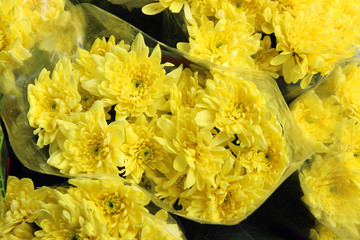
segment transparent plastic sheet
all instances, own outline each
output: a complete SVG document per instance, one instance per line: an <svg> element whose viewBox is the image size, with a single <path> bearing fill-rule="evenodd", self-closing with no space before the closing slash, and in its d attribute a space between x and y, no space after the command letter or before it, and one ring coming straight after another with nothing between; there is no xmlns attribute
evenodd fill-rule
<svg viewBox="0 0 360 240"><path fill-rule="evenodd" d="M198 218L190 217L174 209L167 204L161 201L156 197L153 192L148 193L155 204L168 211L176 214L203 223L220 224L235 224L241 221L258 208L284 180L306 159L314 152L313 146L308 144L302 136L291 115L286 104L273 79L264 73L239 69L234 72L225 67L219 67L206 61L197 59L186 54L178 51L158 42L145 34L143 34L147 46L153 47L159 43L163 49L163 53L173 61L177 61L184 62L183 58L187 58L186 65L190 61L199 65L191 64L192 68L200 71L209 70L221 72L231 72L234 74L230 78L239 78L256 85L257 88L261 93L265 99L267 111L272 113L276 123L281 129L282 135L286 143L286 157L289 161L283 168L279 178L276 179L275 183L268 187L260 195L253 199L255 203L246 212L246 214L239 217L219 222ZM42 66L29 68L30 73L23 76L20 68L16 83L16 88L19 94L9 94L5 96L3 106L12 106L10 107L4 107L2 115L9 133L10 142L17 156L26 167L39 172L63 176L58 170L48 165L47 162L49 156L47 148L40 149L36 144L36 139L33 135L33 129L30 127L26 116L29 108L27 101L27 85L33 81L38 75L42 67L46 67L51 70L57 59L42 57L43 61L36 61ZM74 7L80 12L84 11L85 27L85 31L84 43L80 45L81 48L89 49L95 38L109 37L113 35L117 41L124 40L126 44L130 44L134 39L136 34L140 31L118 18L90 4L81 4Z"/></svg>
<svg viewBox="0 0 360 240"><path fill-rule="evenodd" d="M360 144L359 133L358 94L360 61L357 57L337 64L334 68L318 87L302 95L293 102L290 107L301 127L307 133L307 137L317 146L317 153L302 165L299 171L300 184L304 195L302 199L317 220L343 239L358 239L360 235L360 229L358 224L360 217L358 207L360 193L358 176L360 172L358 153Z"/></svg>
<svg viewBox="0 0 360 240"><path fill-rule="evenodd" d="M59 237L80 237L104 239L117 239L124 237L147 239L158 239L187 240L174 218L151 202L149 197L136 185L126 182L119 178L93 176L79 177L75 176L67 182L52 186L42 186L35 188L31 179L27 178L20 179L9 175L7 191L8 196L3 203L1 210L7 215L0 215L0 237L7 238L16 236L21 239L27 234L40 239L55 235ZM51 222L55 226L49 227L45 223ZM84 227L84 220L87 226ZM121 214L121 218L117 217Z"/></svg>

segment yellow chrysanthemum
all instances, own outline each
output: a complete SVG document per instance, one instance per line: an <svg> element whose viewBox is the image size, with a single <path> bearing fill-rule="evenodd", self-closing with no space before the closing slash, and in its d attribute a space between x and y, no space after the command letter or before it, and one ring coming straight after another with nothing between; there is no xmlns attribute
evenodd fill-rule
<svg viewBox="0 0 360 240"><path fill-rule="evenodd" d="M141 240L179 240L183 239L182 236L183 235L176 223L166 223L166 219L167 220L169 215L168 214L165 210L161 210L156 213L154 217L152 216L146 216L144 220L144 226L142 229L140 237Z"/></svg>
<svg viewBox="0 0 360 240"><path fill-rule="evenodd" d="M310 236L309 236L311 240L344 240L338 236L330 229L323 224L319 223L321 222L316 221L315 228L316 229L310 229Z"/></svg>
<svg viewBox="0 0 360 240"><path fill-rule="evenodd" d="M177 48L188 53L193 56L215 63L226 66L233 66L254 67L254 61L252 57L259 49L260 45L260 34L254 33L255 30L253 26L246 22L246 17L244 16L236 21L233 21L225 19L221 19L217 22L210 21L207 17L203 16L198 19L198 20L196 25L190 26L188 28L190 38L189 39L189 43L178 43Z"/></svg>
<svg viewBox="0 0 360 240"><path fill-rule="evenodd" d="M36 218L35 210L37 209L37 204L35 199L34 186L32 180L28 178L19 179L9 175L8 180L5 202L4 207L4 212L1 212L0 225L0 239L12 239L10 236L12 235L13 239L19 238L20 236L27 237L32 233L32 228L27 225L27 223L33 223Z"/></svg>
<svg viewBox="0 0 360 240"><path fill-rule="evenodd" d="M143 113L149 116L155 116L158 106L163 103L162 99L170 90L170 86L178 81L182 70L182 66L167 74L164 68L167 64L161 64L161 51L158 44L149 57L149 48L145 45L143 36L138 34L131 45L131 49L129 53L125 48L118 46L113 46L110 52L106 53L104 57L93 55L99 74L95 79L82 82L82 87L94 95L101 96L108 106L115 105L116 119L124 119L129 116L138 116Z"/></svg>
<svg viewBox="0 0 360 240"><path fill-rule="evenodd" d="M163 146L167 152L174 155L173 163L173 167L177 174L173 175L167 175L167 178L173 183L184 177L183 189L192 188L202 190L206 187L215 185L215 177L221 170L221 166L225 159L229 159L230 153L225 147L226 142L232 139L225 133L221 133L216 134L207 129L198 126L194 120L197 113L194 109L189 109L180 114L170 117L162 117L157 120L157 124L163 132L163 137L156 137L157 141Z"/></svg>
<svg viewBox="0 0 360 240"><path fill-rule="evenodd" d="M259 180L264 180L264 188L268 189L279 180L289 162L287 154L287 147L284 136L283 136L281 127L277 124L270 123L270 120L267 127L263 125L264 134L266 141L266 149L260 149L255 146L245 149L233 144L229 145L233 153L237 156L237 160L241 166L245 169L246 174L255 175L259 177Z"/></svg>
<svg viewBox="0 0 360 240"><path fill-rule="evenodd" d="M124 169L120 171L126 176L126 179L132 180L136 183L139 183L145 171L158 171L162 173L168 173L168 165L171 164L171 158L161 145L154 139L155 135L155 118L149 123L144 115L142 115L132 124L126 126L125 130L124 143L119 148L121 155L121 164L118 166Z"/></svg>
<svg viewBox="0 0 360 240"><path fill-rule="evenodd" d="M104 38L101 39L97 38L94 42L89 52L83 49L78 48L78 57L72 65L74 70L78 72L79 76L80 83L93 79L97 76L96 65L92 57L93 54L104 56L108 52L110 52L112 46L116 45L114 36L109 36L111 37L107 40ZM81 96L81 103L84 110L89 110L92 105L95 101L101 98L92 94L88 91L79 86L79 93ZM130 46L125 44L122 40L118 45L128 50Z"/></svg>
<svg viewBox="0 0 360 240"><path fill-rule="evenodd" d="M261 41L260 43L260 47L259 51L255 54L255 68L256 68L263 71L267 73L274 78L278 78L281 71L281 66L279 65L275 66L270 64L271 60L279 54L277 50L276 49L271 47L271 41L270 36L265 36Z"/></svg>
<svg viewBox="0 0 360 240"><path fill-rule="evenodd" d="M96 205L100 212L100 217L103 219L102 222L109 226L109 232L112 237L119 237L125 239L134 239L139 233L144 225L144 215L148 213L148 211L145 207L151 199L142 192L129 185L124 185L121 180L109 179L92 180L84 179L72 179L68 182L77 187L69 190L72 195L91 200Z"/></svg>
<svg viewBox="0 0 360 240"><path fill-rule="evenodd" d="M185 208L186 215L194 218L213 221L218 223L229 224L237 223L245 218L247 214L255 209L255 202L263 193L262 189L263 181L258 181L256 176L247 176L243 177L235 176L237 177L222 178L218 188L208 188L201 192L196 192L188 195L188 201L189 203Z"/></svg>
<svg viewBox="0 0 360 240"><path fill-rule="evenodd" d="M56 199L55 203L40 202L40 208L36 213L38 217L36 223L41 229L35 232L35 236L34 240L47 239L103 239L105 240L110 238L107 226L103 224L99 210L93 202L80 198L75 198L69 194L65 194L53 189L53 194Z"/></svg>
<svg viewBox="0 0 360 240"><path fill-rule="evenodd" d="M206 128L211 129L215 127L221 131L225 132L230 136L236 135L240 142L241 146L250 146L255 145L262 149L265 148L265 141L260 124L267 119L265 104L265 100L262 94L257 88L255 84L236 77L225 75L214 74L214 80L209 79L206 84L206 89L200 98L200 102L196 106L202 109L196 116L195 120L197 124Z"/></svg>
<svg viewBox="0 0 360 240"><path fill-rule="evenodd" d="M31 226L31 225L25 222L21 222L21 223L15 226L10 233L7 234L3 232L0 235L0 239L5 240L32 240L34 237L34 231L35 231Z"/></svg>
<svg viewBox="0 0 360 240"><path fill-rule="evenodd" d="M341 98L341 102L345 108L349 109L348 114L357 118L360 118L360 98L359 94L360 90L360 67L357 62L349 64L342 68L340 66L333 71L336 71L333 76L333 81L336 81L335 91L337 95Z"/></svg>
<svg viewBox="0 0 360 240"><path fill-rule="evenodd" d="M271 34L274 30L272 24L272 15L276 10L277 2L268 0L223 0L218 2L218 4L214 6L216 10L216 14L215 15L218 19L225 18L229 19L233 21L238 19L243 14L245 14L247 22L256 28L257 31L261 32L261 31L267 34Z"/></svg>
<svg viewBox="0 0 360 240"><path fill-rule="evenodd" d="M172 86L170 90L170 98L168 102L170 106L170 110L173 115L181 111L182 108L194 108L198 100L199 90L204 88L200 86L205 80L205 76L198 72L193 72L191 69L187 68L183 70L183 71L179 80L178 84Z"/></svg>
<svg viewBox="0 0 360 240"><path fill-rule="evenodd" d="M310 137L311 141L324 144L331 143L335 140L334 136L338 122L342 116L341 114L342 108L335 97L329 97L322 99L312 90L302 95L292 103L291 102L290 108L294 116L296 121L305 134L306 136Z"/></svg>
<svg viewBox="0 0 360 240"><path fill-rule="evenodd" d="M53 51L70 56L75 53L79 43L83 40L84 31L83 30L83 24L84 20L80 9L73 10L69 3L67 3L67 9L65 9L65 0L50 0L46 1L38 0L27 0L25 1L17 0L19 5L21 6L21 10L24 18L29 19L34 32L35 32L36 40L39 44L40 49L48 51Z"/></svg>
<svg viewBox="0 0 360 240"><path fill-rule="evenodd" d="M189 2L191 2L191 0L154 0L157 2L148 4L142 8L142 12L145 14L150 15L154 15L159 13L163 11L168 8L173 12L175 13L179 13L183 7L187 9L185 10L188 11L190 10L189 6Z"/></svg>
<svg viewBox="0 0 360 240"><path fill-rule="evenodd" d="M337 21L326 15L322 8L317 8L312 6L304 11L297 11L296 14L292 14L287 11L277 14L273 17L273 21L277 43L276 49L281 53L270 62L273 65L281 65L285 82L290 83L296 83L301 80L300 87L306 88L314 74L319 73L323 75L327 74L337 59L341 57L349 57L355 55L354 49L350 49L350 45L344 41L343 34L333 26L332 21Z"/></svg>
<svg viewBox="0 0 360 240"><path fill-rule="evenodd" d="M358 204L360 197L359 179L356 176L360 169L360 165L358 161L352 161L346 160L346 156L342 154L338 154L330 152L324 156L316 155L310 167L304 167L300 175L300 182L304 195L302 199L309 207L313 215L322 222L333 229L341 236L352 237L358 240L360 233L357 222L360 210ZM356 163L356 168L353 167Z"/></svg>
<svg viewBox="0 0 360 240"><path fill-rule="evenodd" d="M54 150L50 147L50 157L47 162L48 164L57 168L63 173L72 175L85 173L94 174L112 174L116 175L118 171L117 167L120 163L120 156L117 147L121 145L123 140L123 133L122 126L119 122L114 122L108 125L106 121L102 102L96 102L88 112L83 112L71 115L66 121L62 120L55 120L57 125L64 136L59 138L57 142L59 149Z"/></svg>
<svg viewBox="0 0 360 240"><path fill-rule="evenodd" d="M34 36L30 23L26 18L22 18L21 14L21 10L17 4L16 0L1 0L0 3L0 74L4 71L13 69L21 66L25 60L31 57L30 50L34 44Z"/></svg>
<svg viewBox="0 0 360 240"><path fill-rule="evenodd" d="M77 90L78 83L78 79L74 76L70 60L66 58L62 58L56 65L50 77L50 72L44 69L40 73L39 78L35 80L35 84L29 84L28 89L28 101L30 105L30 108L27 116L31 127L36 128L33 134L38 134L39 138L37 144L41 147L55 141L57 135L59 130L56 120L64 119L72 112L79 112L82 108L80 103L81 98Z"/></svg>

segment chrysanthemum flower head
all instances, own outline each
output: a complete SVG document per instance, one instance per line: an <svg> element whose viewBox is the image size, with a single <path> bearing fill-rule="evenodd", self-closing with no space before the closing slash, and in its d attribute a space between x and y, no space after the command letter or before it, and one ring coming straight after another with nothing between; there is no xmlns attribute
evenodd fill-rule
<svg viewBox="0 0 360 240"><path fill-rule="evenodd" d="M357 62L354 62L349 64L344 67L338 67L333 71L337 71L332 76L336 82L335 90L336 94L340 97L341 101L345 108L348 108L348 114L357 118L360 118L360 98L359 94L360 88L360 67Z"/></svg>
<svg viewBox="0 0 360 240"><path fill-rule="evenodd" d="M169 93L170 86L178 81L181 73L182 67L180 67L167 74L164 68L167 64L161 64L161 51L158 44L149 57L149 49L145 44L143 36L138 34L131 45L130 53L126 48L118 46L113 46L110 52L106 53L105 57L97 56L95 60L99 74L98 78L83 82L82 87L97 96L102 96L104 101L109 105L115 105L116 119L123 119L129 116L138 116L143 113L151 117L155 115L158 106L165 94Z"/></svg>
<svg viewBox="0 0 360 240"><path fill-rule="evenodd" d="M359 219L359 207L358 202L360 197L359 184L353 177L357 175L359 171L359 165L357 162L357 169L349 166L349 162L343 154L338 154L331 152L323 156L317 155L309 167L303 167L300 176L300 182L304 195L301 199L309 206L310 210L315 217L328 226L345 236L351 236L356 239L359 238L357 219Z"/></svg>
<svg viewBox="0 0 360 240"><path fill-rule="evenodd" d="M294 116L296 121L305 134L306 136L310 137L312 141L325 144L333 142L336 129L342 116L341 114L342 110L341 106L335 97L329 97L321 99L314 90L305 93L293 102L290 106L290 108Z"/></svg>
<svg viewBox="0 0 360 240"><path fill-rule="evenodd" d="M85 173L94 174L117 174L120 157L116 148L122 144L123 140L123 133L122 126L119 122L114 122L109 125L106 123L104 108L102 102L97 101L89 110L90 111L72 114L65 120L55 120L64 137L58 139L57 143L60 148L50 152L50 157L48 160L48 164L57 168L63 173L72 175Z"/></svg>
<svg viewBox="0 0 360 240"><path fill-rule="evenodd" d="M35 200L34 190L34 186L32 180L28 178L19 179L13 176L9 176L8 180L6 196L4 209L1 209L0 230L0 237L9 237L9 235L16 235L21 232L21 229L25 230L29 233L33 234L29 228L26 223L33 223L36 218L35 210L37 209L37 204Z"/></svg>
<svg viewBox="0 0 360 240"><path fill-rule="evenodd" d="M73 179L68 182L77 187L71 190L72 194L81 194L83 197L88 196L89 200L95 203L100 212L100 216L103 222L109 226L109 232L111 236L118 237L122 237L126 239L132 239L138 235L144 223L143 221L144 215L148 213L148 211L145 207L150 201L149 197L139 190L134 188L133 186L125 185L120 180L110 179L101 179L97 180L83 179Z"/></svg>
<svg viewBox="0 0 360 240"><path fill-rule="evenodd" d="M29 123L31 127L35 128L34 134L38 134L39 138L37 144L41 147L50 143L54 142L59 131L56 119L64 119L72 112L79 112L82 108L80 102L81 98L77 90L78 83L78 79L74 76L70 60L64 57L56 65L50 77L50 72L45 69L42 70L37 80L36 79L34 84L29 84L28 89L28 100L30 107L28 114Z"/></svg>
<svg viewBox="0 0 360 240"><path fill-rule="evenodd" d="M176 176L178 178L173 180L173 182L177 181L186 173L183 186L184 190L192 187L197 189L202 190L207 186L215 185L215 176L220 173L223 161L229 157L230 153L224 146L231 138L225 133L221 133L213 135L209 129L201 127L195 122L196 111L190 109L170 118L163 117L157 120L158 127L163 131L163 137L156 137L157 141L164 146L165 150L171 154L174 154L173 167L179 174L170 177L172 178Z"/></svg>
<svg viewBox="0 0 360 240"><path fill-rule="evenodd" d="M109 234L107 226L103 223L98 208L93 202L82 199L75 198L71 195L53 189L53 194L56 199L55 203L40 202L40 208L36 213L38 217L36 223L41 229L35 232L35 240L46 239L109 239Z"/></svg>
<svg viewBox="0 0 360 240"><path fill-rule="evenodd" d="M30 49L33 47L35 41L34 36L30 23L27 19L21 17L21 12L16 0L1 0L0 3L0 73L10 68L10 70L21 66L25 60L31 57Z"/></svg>
<svg viewBox="0 0 360 240"><path fill-rule="evenodd" d="M266 118L265 98L257 88L255 84L237 77L219 74L214 74L214 80L209 79L206 84L206 89L201 97L197 107L201 108L195 119L198 125L211 129L215 127L221 131L225 132L230 136L237 135L242 146L250 146L255 144L261 148L265 147L265 140L260 125L262 121Z"/></svg>
<svg viewBox="0 0 360 240"><path fill-rule="evenodd" d="M255 33L253 26L246 22L246 18L243 14L242 20L233 21L225 19L221 19L216 23L203 16L199 18L196 25L190 26L188 28L190 38L189 39L189 43L178 43L177 48L188 53L193 56L218 64L228 66L234 66L253 67L254 62L251 56L259 50L260 42L260 35Z"/></svg>
<svg viewBox="0 0 360 240"><path fill-rule="evenodd" d="M155 118L150 122L147 121L145 116L141 115L133 124L126 126L125 131L124 142L119 148L121 155L121 163L118 167L123 167L122 173L123 172L127 179L132 180L136 183L139 183L145 171L151 171L155 170L164 173L168 173L168 166L171 162L171 159L169 155L159 143L155 140L156 132Z"/></svg>

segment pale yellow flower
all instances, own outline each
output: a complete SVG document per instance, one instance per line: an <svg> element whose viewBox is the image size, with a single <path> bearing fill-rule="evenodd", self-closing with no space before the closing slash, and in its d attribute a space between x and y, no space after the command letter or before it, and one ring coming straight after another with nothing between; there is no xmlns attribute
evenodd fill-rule
<svg viewBox="0 0 360 240"><path fill-rule="evenodd" d="M333 229L335 229L340 236L350 236L356 239L360 236L358 227L356 222L359 217L360 208L358 203L360 198L359 179L356 180L360 167L358 160L349 162L346 158L346 155L340 154L336 152L330 152L323 156L316 155L313 160L310 166L305 166L301 172L300 177L300 182L304 195L302 199L308 206L311 212L317 219ZM351 166L348 165L352 162Z"/></svg>
<svg viewBox="0 0 360 240"><path fill-rule="evenodd" d="M203 16L198 19L196 25L190 26L188 27L189 37L189 43L177 43L177 49L187 52L191 55L214 63L226 66L240 66L253 68L254 64L254 61L252 57L259 49L260 45L260 34L255 33L255 30L253 26L246 22L246 18L244 15L240 20L240 17L235 21L224 19L214 22Z"/></svg>
<svg viewBox="0 0 360 240"><path fill-rule="evenodd" d="M345 67L339 67L334 70L335 72L332 80L336 82L335 93L339 96L344 107L348 110L348 114L357 118L360 118L360 98L359 94L360 88L360 67L357 62L347 64Z"/></svg>
<svg viewBox="0 0 360 240"><path fill-rule="evenodd" d="M31 127L35 128L34 134L38 134L39 138L37 144L41 147L55 141L59 130L56 120L59 119L64 119L72 112L79 112L82 108L80 103L81 98L77 90L78 83L78 79L74 76L70 60L64 57L56 65L50 77L50 72L45 69L42 70L37 80L36 79L34 84L29 84L28 89L28 100L30 107L28 114L29 123Z"/></svg>
<svg viewBox="0 0 360 240"><path fill-rule="evenodd" d="M17 0L19 5L20 4L23 17L30 20L34 32L40 49L48 51L53 51L57 53L64 54L71 56L75 53L78 46L84 39L84 29L83 23L85 20L79 8L78 7L75 11L69 2L65 9L65 0L50 0L46 1L38 0L27 0L25 1Z"/></svg>
<svg viewBox="0 0 360 240"><path fill-rule="evenodd" d="M191 69L187 68L183 70L183 71L179 80L178 84L172 86L170 90L170 98L168 102L169 104L170 111L173 115L178 113L183 108L194 108L198 100L199 90L204 88L200 85L205 82L205 77L202 73L194 72Z"/></svg>
<svg viewBox="0 0 360 240"><path fill-rule="evenodd" d="M72 175L84 173L95 174L118 174L117 166L120 164L120 156L117 147L122 145L123 137L123 128L120 123L114 122L108 125L105 118L103 103L98 101L92 106L88 112L84 112L73 114L66 120L55 120L56 123L63 135L57 142L60 148L54 150L50 149L50 157L46 163L57 168L63 173Z"/></svg>
<svg viewBox="0 0 360 240"><path fill-rule="evenodd" d="M1 0L0 3L0 73L7 70L11 70L20 67L24 63L22 62L31 57L30 49L33 47L35 41L31 26L29 20L21 17L21 10L17 4L16 0Z"/></svg>
<svg viewBox="0 0 360 240"><path fill-rule="evenodd" d="M108 227L102 223L100 212L95 203L81 198L74 198L74 196L55 190L52 190L53 194L57 202L40 202L40 208L36 213L38 217L36 223L41 229L35 232L35 236L34 240L47 239L105 239L109 239Z"/></svg>
<svg viewBox="0 0 360 240"><path fill-rule="evenodd" d="M94 95L101 96L103 100L108 106L115 105L116 119L124 119L129 116L138 116L144 113L148 116L155 116L158 107L163 103L162 99L170 90L170 86L178 81L183 67L180 67L167 74L164 68L167 64L161 64L161 51L158 44L149 57L149 49L145 44L143 36L138 34L131 45L130 53L123 47L117 46L113 46L110 52L106 53L104 57L93 55L100 75L96 78L82 83L82 87Z"/></svg>
<svg viewBox="0 0 360 240"><path fill-rule="evenodd" d="M255 55L255 67L260 70L264 71L274 78L278 78L281 71L281 66L279 65L275 66L270 64L271 60L279 54L279 53L276 49L271 47L271 41L270 36L266 36L261 40L260 44L260 48L259 50Z"/></svg>
<svg viewBox="0 0 360 240"><path fill-rule="evenodd" d="M310 229L310 236L309 236L311 240L344 240L338 236L329 228L323 224L317 221L316 221L315 225L315 229Z"/></svg>
<svg viewBox="0 0 360 240"><path fill-rule="evenodd" d="M68 190L72 195L87 199L92 201L100 211L100 216L103 224L105 223L109 228L109 232L112 237L120 237L124 239L134 239L139 233L144 225L144 215L148 213L148 211L145 207L150 201L149 197L139 190L132 186L124 185L120 179L101 179L97 180L81 179L72 179L68 182L78 187Z"/></svg>
<svg viewBox="0 0 360 240"><path fill-rule="evenodd" d="M341 114L342 108L338 101L336 97L320 98L313 89L312 91L307 92L302 95L290 104L290 108L296 121L306 136L310 137L311 141L325 144L334 142L334 135L337 127L342 116Z"/></svg>
<svg viewBox="0 0 360 240"><path fill-rule="evenodd" d="M156 216L146 216L144 219L144 226L142 229L141 234L139 239L144 240L179 240L183 239L182 236L183 235L178 226L176 223L167 223L168 217L169 217L168 213L164 210L160 210L154 215Z"/></svg>
<svg viewBox="0 0 360 240"><path fill-rule="evenodd" d="M28 178L19 179L13 176L9 176L8 179L4 208L1 212L0 225L0 239L9 239L12 234L15 240L15 236L22 236L27 237L32 234L31 227L27 226L27 223L33 223L36 218L35 210L38 208L37 203L35 199L34 186L32 180Z"/></svg>
<svg viewBox="0 0 360 240"><path fill-rule="evenodd" d="M338 58L349 57L357 54L344 39L344 35L333 25L333 21L338 21L332 16L326 15L327 11L320 7L317 8L311 5L311 7L306 7L306 11L297 11L294 15L287 11L273 15L273 22L277 44L276 49L281 53L270 62L273 65L282 65L282 74L286 83L296 83L301 80L300 86L303 88L307 87L313 75L317 73L324 75L328 73Z"/></svg>
<svg viewBox="0 0 360 240"><path fill-rule="evenodd" d="M235 135L238 137L241 146L250 146L255 145L263 149L265 146L265 141L261 127L261 124L266 118L265 98L253 82L246 81L239 77L235 77L227 75L214 74L213 80L209 79L206 84L206 89L200 98L200 102L196 105L203 110L198 112L195 119L197 124L206 128L211 129L215 127L221 131L227 133L230 137Z"/></svg>
<svg viewBox="0 0 360 240"><path fill-rule="evenodd" d="M201 190L209 186L215 186L215 176L221 171L221 167L225 159L229 159L230 155L229 150L225 148L226 143L232 138L225 133L213 133L209 130L198 126L194 120L197 113L194 109L189 109L180 114L170 117L162 117L157 120L157 124L163 132L163 136L155 138L159 143L164 146L165 150L169 153L173 155L173 167L177 174L173 175L166 175L170 184L180 180L184 176L183 190L190 188Z"/></svg>
<svg viewBox="0 0 360 240"><path fill-rule="evenodd" d="M211 221L224 224L234 224L246 218L247 214L256 209L255 203L264 192L263 190L263 182L258 180L256 176L246 176L242 177L238 176L236 177L222 178L218 187L216 188L208 188L201 192L199 191L188 195L189 205L184 206L186 215L193 218Z"/></svg>
<svg viewBox="0 0 360 240"><path fill-rule="evenodd" d="M151 122L146 121L146 116L142 115L132 124L126 126L125 131L124 142L119 148L121 155L121 164L118 166L124 168L120 171L127 179L132 180L138 184L143 176L145 171L158 171L162 173L169 173L168 166L171 162L171 157L155 139L156 133L155 117Z"/></svg>
<svg viewBox="0 0 360 240"><path fill-rule="evenodd" d="M247 22L256 28L257 31L262 32L269 34L273 33L274 30L272 24L272 15L277 9L278 2L269 0L223 0L218 2L218 4L214 5L216 12L215 17L219 18L217 19L225 18L229 19L233 21L237 20L243 14L245 14Z"/></svg>
<svg viewBox="0 0 360 240"><path fill-rule="evenodd" d="M10 233L6 234L4 232L1 234L0 235L0 239L3 240L32 240L34 237L34 230L31 226L31 225L25 222L21 222L21 223L15 226Z"/></svg>
<svg viewBox="0 0 360 240"><path fill-rule="evenodd" d="M274 124L269 121L268 126L263 126L264 133L266 141L266 149L259 149L258 147L254 146L245 149L231 143L229 146L233 153L237 156L237 160L241 166L245 169L247 175L256 175L264 181L264 189L268 189L274 185L278 181L279 181L286 167L289 163L288 154L288 148L285 141L285 138L282 133L282 130L279 124Z"/></svg>

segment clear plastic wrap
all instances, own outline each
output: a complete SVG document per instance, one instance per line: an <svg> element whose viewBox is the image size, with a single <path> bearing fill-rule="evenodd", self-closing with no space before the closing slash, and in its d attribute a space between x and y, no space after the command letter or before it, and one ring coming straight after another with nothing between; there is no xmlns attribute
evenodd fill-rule
<svg viewBox="0 0 360 240"><path fill-rule="evenodd" d="M176 222L167 212L156 207L150 202L150 198L136 186L122 181L118 178L98 178L94 179L88 178L74 178L69 180L69 184L62 186L43 186L35 189L32 180L28 178L19 179L10 175L4 205L1 209L0 226L0 237L7 239L11 238L22 239L64 238L74 239L85 238L104 239L161 239L182 240L186 239Z"/></svg>
<svg viewBox="0 0 360 240"><path fill-rule="evenodd" d="M317 153L300 168L300 181L304 196L302 198L315 218L340 237L344 239L358 239L360 235L358 222L360 218L358 207L360 193L358 176L360 172L359 158L360 134L358 90L359 91L360 63L359 59L350 59L344 62L337 64L333 71L329 74L317 88L302 95L291 104L291 108L300 126L313 144L317 145Z"/></svg>
<svg viewBox="0 0 360 240"><path fill-rule="evenodd" d="M4 95L2 114L14 152L24 165L32 170L44 173L71 177L92 174L120 176L133 183L139 184L149 195L155 204L168 211L202 223L221 224L237 224L258 208L293 171L314 152L314 147L306 141L296 124L274 80L263 72L239 69L233 71L178 51L158 42L122 20L90 4L75 5L76 12L83 14L83 40L76 55L64 55L60 58L53 58L39 50L29 61L32 65L25 64L15 72L15 93ZM44 102L50 109L46 114L40 107ZM90 152L85 148L75 148L91 142ZM48 125L40 125L52 118ZM103 153L105 161L98 160ZM56 117L47 113L56 112ZM81 162L89 155L87 162Z"/></svg>

